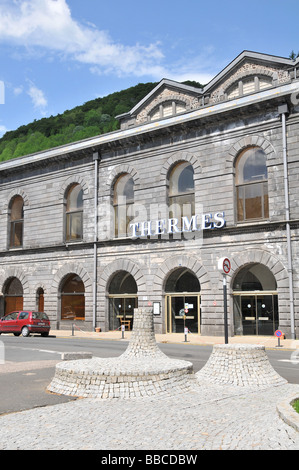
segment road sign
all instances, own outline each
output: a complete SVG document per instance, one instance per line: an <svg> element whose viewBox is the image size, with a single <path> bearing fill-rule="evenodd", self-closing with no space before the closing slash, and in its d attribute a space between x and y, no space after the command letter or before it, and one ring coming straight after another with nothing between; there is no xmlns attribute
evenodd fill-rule
<svg viewBox="0 0 299 470"><path fill-rule="evenodd" d="M224 274L229 274L229 273L231 269L231 263L229 259L230 258L225 257L220 259L219 258L218 265L218 270Z"/></svg>
<svg viewBox="0 0 299 470"><path fill-rule="evenodd" d="M277 347L281 347L280 342L280 340L283 335L282 331L280 330L276 330L274 334L278 339L278 343Z"/></svg>
<svg viewBox="0 0 299 470"><path fill-rule="evenodd" d="M224 315L224 328L225 340L225 344L228 344L228 325L227 306L227 294L226 275L230 273L231 267L231 263L229 259L230 258L225 257L218 260L218 269L223 275L223 293Z"/></svg>

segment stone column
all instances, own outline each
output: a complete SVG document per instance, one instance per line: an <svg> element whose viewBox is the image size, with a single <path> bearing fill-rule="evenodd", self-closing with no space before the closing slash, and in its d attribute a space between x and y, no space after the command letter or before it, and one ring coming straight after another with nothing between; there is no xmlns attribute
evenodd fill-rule
<svg viewBox="0 0 299 470"><path fill-rule="evenodd" d="M126 351L121 357L129 358L156 357L166 358L167 356L161 351L157 345L155 337L154 328L152 307L146 307L134 309L134 318L133 329L131 337L130 342Z"/></svg>

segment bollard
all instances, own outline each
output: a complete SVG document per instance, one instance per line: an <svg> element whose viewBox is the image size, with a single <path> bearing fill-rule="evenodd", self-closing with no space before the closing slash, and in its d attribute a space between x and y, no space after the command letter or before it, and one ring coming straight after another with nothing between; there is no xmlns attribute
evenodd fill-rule
<svg viewBox="0 0 299 470"><path fill-rule="evenodd" d="M186 327L184 328L185 338L185 342L187 342L187 340L188 328Z"/></svg>
<svg viewBox="0 0 299 470"><path fill-rule="evenodd" d="M123 325L121 326L122 332L122 339L124 339L125 325Z"/></svg>

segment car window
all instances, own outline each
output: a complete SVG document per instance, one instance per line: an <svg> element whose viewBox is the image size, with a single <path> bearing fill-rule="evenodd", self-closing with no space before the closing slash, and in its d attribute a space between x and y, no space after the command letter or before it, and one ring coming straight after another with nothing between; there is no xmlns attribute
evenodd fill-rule
<svg viewBox="0 0 299 470"><path fill-rule="evenodd" d="M19 320L28 319L29 315L29 312L21 312L19 316Z"/></svg>
<svg viewBox="0 0 299 470"><path fill-rule="evenodd" d="M3 319L8 320L12 320L17 319L19 312L13 312L11 313L4 317L6 318Z"/></svg>
<svg viewBox="0 0 299 470"><path fill-rule="evenodd" d="M35 319L39 319L48 320L48 317L46 313L42 312L32 312L32 318Z"/></svg>

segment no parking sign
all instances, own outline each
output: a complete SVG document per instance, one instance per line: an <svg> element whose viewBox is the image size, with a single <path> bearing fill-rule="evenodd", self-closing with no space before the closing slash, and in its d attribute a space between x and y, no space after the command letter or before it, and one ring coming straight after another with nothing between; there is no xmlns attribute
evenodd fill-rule
<svg viewBox="0 0 299 470"><path fill-rule="evenodd" d="M226 275L230 274L231 268L231 262L229 258L227 257L223 257L218 260L218 270L222 273L223 277L223 291L224 313L224 326L225 340L225 344L228 344L228 328L227 307L227 294Z"/></svg>
<svg viewBox="0 0 299 470"><path fill-rule="evenodd" d="M283 332L280 330L276 330L274 334L278 339L278 343L277 347L281 347L280 342L281 337L283 337Z"/></svg>

